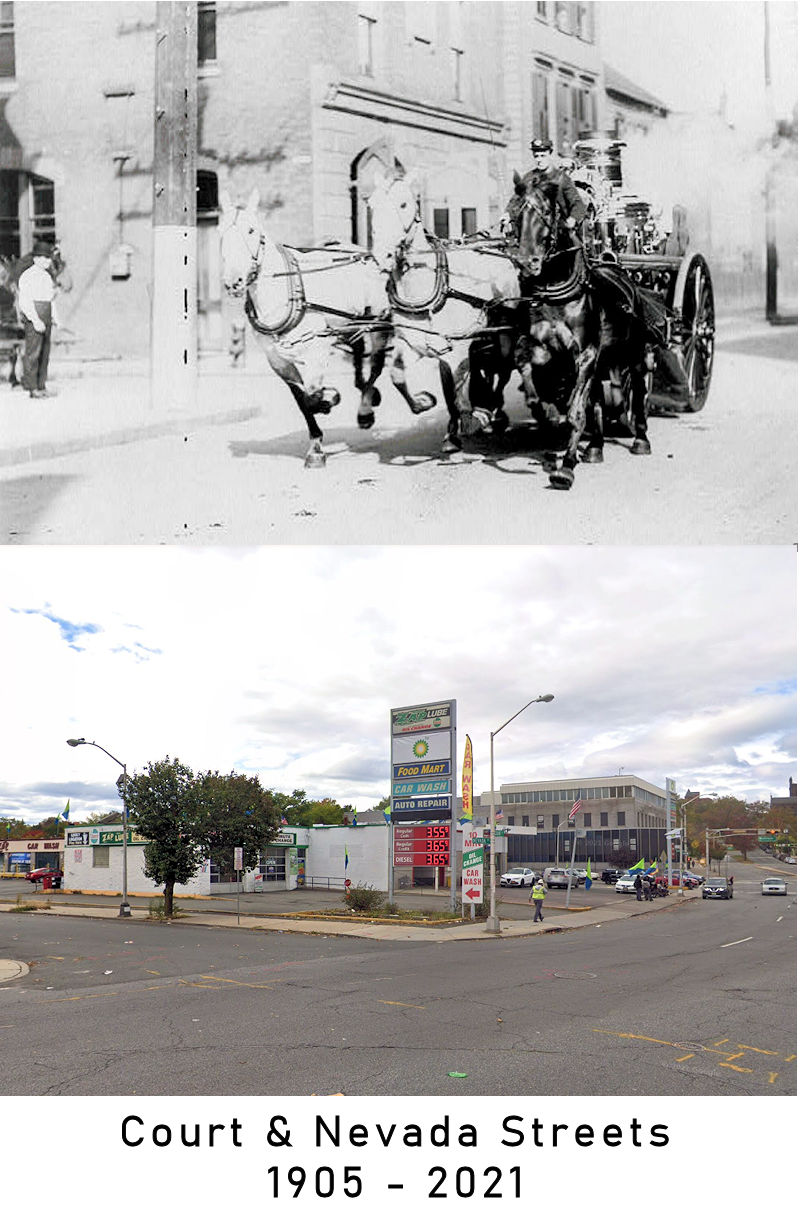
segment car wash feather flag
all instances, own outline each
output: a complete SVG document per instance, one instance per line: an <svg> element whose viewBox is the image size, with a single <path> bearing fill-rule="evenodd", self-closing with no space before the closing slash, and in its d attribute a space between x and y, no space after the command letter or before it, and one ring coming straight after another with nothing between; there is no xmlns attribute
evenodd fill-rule
<svg viewBox="0 0 800 1217"><path fill-rule="evenodd" d="M592 884L590 861L587 858L586 871L585 884L585 888L588 892Z"/></svg>
<svg viewBox="0 0 800 1217"><path fill-rule="evenodd" d="M344 856L344 868L346 873L349 863L349 856L348 852L347 845L345 845Z"/></svg>
<svg viewBox="0 0 800 1217"><path fill-rule="evenodd" d="M471 824L473 820L473 761L471 739L467 734L462 772L462 811L459 821L460 825Z"/></svg>
<svg viewBox="0 0 800 1217"><path fill-rule="evenodd" d="M65 806L60 818L65 821L69 821L70 809L70 800L68 799Z"/></svg>

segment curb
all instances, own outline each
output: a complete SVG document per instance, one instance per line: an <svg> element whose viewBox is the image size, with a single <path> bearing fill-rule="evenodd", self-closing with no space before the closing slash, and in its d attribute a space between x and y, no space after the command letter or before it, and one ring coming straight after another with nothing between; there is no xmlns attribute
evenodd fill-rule
<svg viewBox="0 0 800 1217"><path fill-rule="evenodd" d="M137 426L131 425L106 432L81 435L61 440L40 440L0 450L0 468L30 463L108 447L119 446L144 440L184 434L189 430L248 421L261 413L260 406L250 406L224 412L185 417L174 417Z"/></svg>

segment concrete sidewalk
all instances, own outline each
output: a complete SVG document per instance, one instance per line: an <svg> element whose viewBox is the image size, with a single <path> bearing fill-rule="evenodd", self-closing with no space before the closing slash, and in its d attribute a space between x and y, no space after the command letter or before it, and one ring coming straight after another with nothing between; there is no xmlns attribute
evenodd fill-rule
<svg viewBox="0 0 800 1217"><path fill-rule="evenodd" d="M296 914L280 916L241 914L239 919L232 913L189 912L169 924L194 928L199 925L230 930L250 930L287 933L302 933L370 939L377 941L395 941L436 943L506 939L595 927L637 916L660 913L677 907L699 897L700 888L640 905L634 900L622 907L576 911L554 910L546 914L544 922L533 925L532 918L524 921L501 919L499 933L488 933L483 922L452 925L434 922L423 925L398 919L398 924L370 922ZM117 903L112 907L68 905L47 908L47 898L33 897L24 902L41 906L34 915L96 918L106 920L119 920ZM148 921L148 910L133 907L130 922ZM15 912L15 904L1 902L0 912Z"/></svg>
<svg viewBox="0 0 800 1217"><path fill-rule="evenodd" d="M189 409L160 415L152 406L148 360L120 359L88 360L56 353L51 364L50 386L59 393L52 399L32 400L25 391L0 382L0 469L152 438L190 433L199 429L238 423L256 417L286 391L272 374L262 353L252 344L245 365L234 369L225 353L200 358L195 401ZM717 344L721 354L728 347L733 354L741 343L743 352L785 358L796 355L797 328L775 329L759 313L745 312L717 318ZM332 381L343 374L347 383L347 373L332 366Z"/></svg>

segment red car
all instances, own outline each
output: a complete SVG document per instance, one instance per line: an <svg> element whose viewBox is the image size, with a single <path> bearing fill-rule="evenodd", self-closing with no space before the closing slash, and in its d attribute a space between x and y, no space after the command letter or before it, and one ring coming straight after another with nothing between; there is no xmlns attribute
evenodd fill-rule
<svg viewBox="0 0 800 1217"><path fill-rule="evenodd" d="M52 878L52 886L55 888L60 888L63 877L63 872L59 869L52 869L47 867L43 867L30 872L24 877L29 881L36 884L48 876Z"/></svg>

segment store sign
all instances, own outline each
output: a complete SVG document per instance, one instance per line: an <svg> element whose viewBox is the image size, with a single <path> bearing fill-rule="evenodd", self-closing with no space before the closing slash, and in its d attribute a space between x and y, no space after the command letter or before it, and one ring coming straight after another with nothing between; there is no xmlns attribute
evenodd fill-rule
<svg viewBox="0 0 800 1217"><path fill-rule="evenodd" d="M467 832L464 837L462 860L462 903L477 904L483 902L484 853L483 838L475 832Z"/></svg>
<svg viewBox="0 0 800 1217"><path fill-rule="evenodd" d="M393 779L428 778L440 776L446 776L450 774L450 761L445 759L440 761L423 761L393 765Z"/></svg>
<svg viewBox="0 0 800 1217"><path fill-rule="evenodd" d="M455 702L446 702L432 705L399 708L391 711L392 719L392 735L415 734L432 730L451 729L451 725L454 720Z"/></svg>
<svg viewBox="0 0 800 1217"><path fill-rule="evenodd" d="M398 782L393 783L393 796L429 796L450 793L451 783L447 778L442 780L424 781Z"/></svg>
<svg viewBox="0 0 800 1217"><path fill-rule="evenodd" d="M413 821L451 820L453 804L452 776L455 772L456 704L455 700L391 709L390 714L390 731L392 771L391 818L393 823Z"/></svg>

